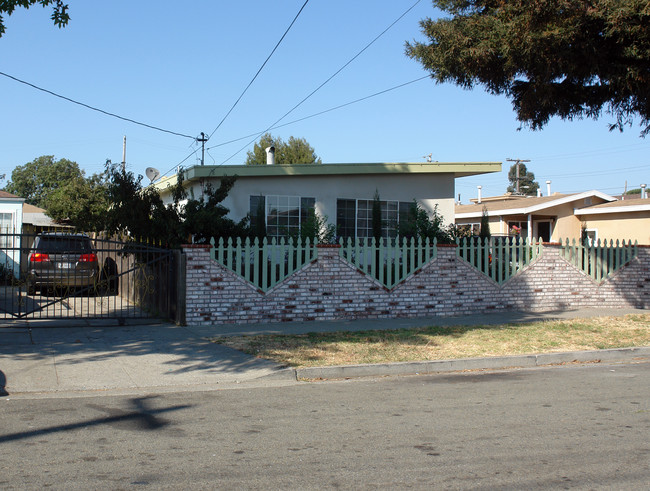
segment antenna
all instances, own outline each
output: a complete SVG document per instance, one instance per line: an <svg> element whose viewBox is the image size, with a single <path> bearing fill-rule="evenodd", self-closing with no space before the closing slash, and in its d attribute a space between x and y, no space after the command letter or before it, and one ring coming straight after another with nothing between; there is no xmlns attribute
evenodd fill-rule
<svg viewBox="0 0 650 491"><path fill-rule="evenodd" d="M147 167L145 171L146 176L150 179L151 183L153 183L160 176L160 172L158 169L151 167Z"/></svg>

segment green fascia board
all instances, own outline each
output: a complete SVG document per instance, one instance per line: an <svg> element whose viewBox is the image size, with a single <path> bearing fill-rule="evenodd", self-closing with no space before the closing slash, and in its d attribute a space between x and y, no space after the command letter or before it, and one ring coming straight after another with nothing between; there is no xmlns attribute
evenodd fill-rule
<svg viewBox="0 0 650 491"><path fill-rule="evenodd" d="M319 164L267 165L234 165L212 166L194 166L184 170L183 181L190 182L198 179L215 178L236 175L241 178L250 177L314 176L378 175L385 174L453 174L455 178L500 172L502 168L502 162L454 162L444 163L434 162L432 163L355 163ZM174 182L177 177L171 176L154 183L158 189L163 189Z"/></svg>
<svg viewBox="0 0 650 491"><path fill-rule="evenodd" d="M451 173L458 177L470 176L501 171L501 162L470 162L468 163L369 163L347 164L306 164L284 165L246 165L224 166L195 166L186 170L186 178L191 179L213 177L218 177L235 174L241 177L300 175L306 176L323 175L387 174L400 173L413 173L428 174Z"/></svg>

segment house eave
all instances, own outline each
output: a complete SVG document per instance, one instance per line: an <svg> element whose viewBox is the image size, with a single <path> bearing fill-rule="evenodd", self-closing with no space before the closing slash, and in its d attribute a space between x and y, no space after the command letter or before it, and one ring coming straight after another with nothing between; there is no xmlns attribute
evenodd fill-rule
<svg viewBox="0 0 650 491"><path fill-rule="evenodd" d="M499 210L488 210L488 214L498 216L521 215L529 215L544 210L590 197L597 197L609 202L616 201L616 198L596 190L567 196L543 203L527 207L512 208ZM457 213L455 218L474 218L482 216L482 211L474 211L476 212ZM582 210L584 210L576 208L573 210Z"/></svg>
<svg viewBox="0 0 650 491"><path fill-rule="evenodd" d="M218 166L194 166L185 170L183 175L184 181L194 181L200 179L217 178L236 175L241 178L252 177L316 176L386 175L397 174L420 174L424 175L447 174L452 174L455 178L500 172L503 165L499 162L460 162L440 163L354 163L279 165L240 165ZM175 181L175 175L158 181L155 185L158 189L164 189Z"/></svg>
<svg viewBox="0 0 650 491"><path fill-rule="evenodd" d="M574 215L590 215L611 214L618 213L635 212L650 211L650 204L643 204L645 205L625 206L618 207L600 208L592 208L574 209Z"/></svg>

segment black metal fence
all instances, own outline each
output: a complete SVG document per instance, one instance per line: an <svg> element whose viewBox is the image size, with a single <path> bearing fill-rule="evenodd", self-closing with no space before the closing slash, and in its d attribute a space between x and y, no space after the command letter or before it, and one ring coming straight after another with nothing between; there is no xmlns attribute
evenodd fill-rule
<svg viewBox="0 0 650 491"><path fill-rule="evenodd" d="M86 235L84 240L89 241L91 250L78 250L61 246L59 251L35 246L43 242L42 238L37 241L38 234L22 234L0 233L0 319L114 318L120 320L131 318L152 318L177 320L179 311L178 300L178 277L177 270L180 260L180 252L139 242L121 240L100 236ZM59 234L53 235L67 241L71 234Z"/></svg>

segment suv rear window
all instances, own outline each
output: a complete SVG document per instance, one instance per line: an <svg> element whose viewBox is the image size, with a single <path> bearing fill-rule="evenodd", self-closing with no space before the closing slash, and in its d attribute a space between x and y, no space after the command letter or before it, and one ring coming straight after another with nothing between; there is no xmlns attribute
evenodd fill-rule
<svg viewBox="0 0 650 491"><path fill-rule="evenodd" d="M80 237L62 236L58 237L50 236L41 236L36 250L52 253L89 253L93 252L91 244L89 239L84 237Z"/></svg>

